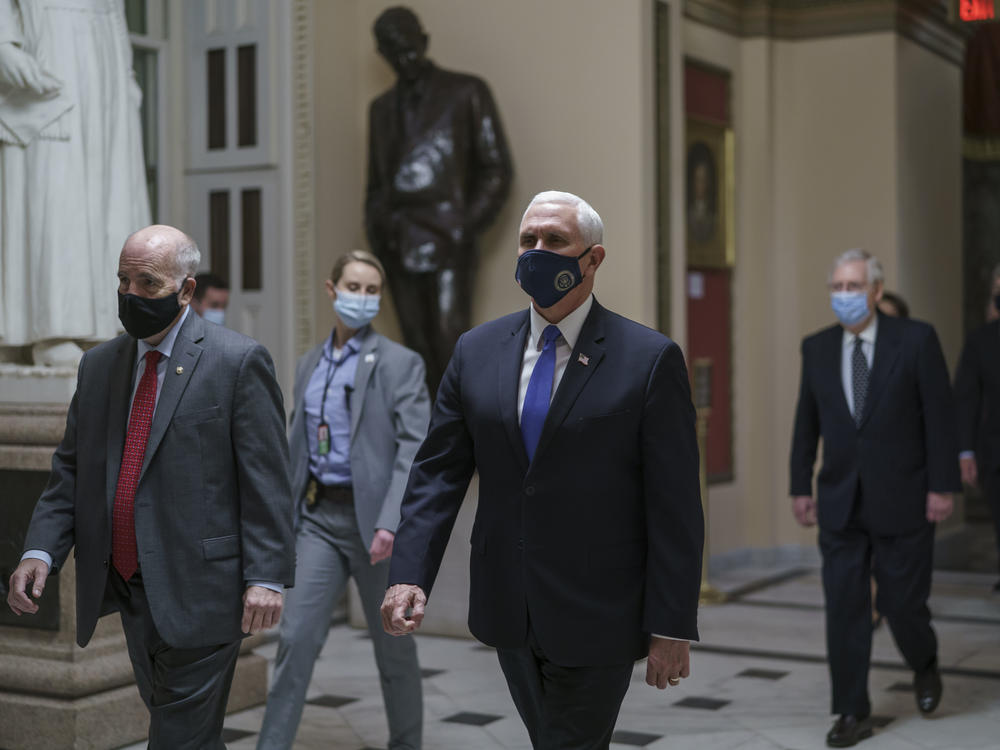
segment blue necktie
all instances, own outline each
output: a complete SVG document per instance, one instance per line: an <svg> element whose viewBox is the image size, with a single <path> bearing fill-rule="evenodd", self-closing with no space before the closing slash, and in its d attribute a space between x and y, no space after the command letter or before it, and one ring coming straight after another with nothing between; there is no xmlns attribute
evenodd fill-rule
<svg viewBox="0 0 1000 750"><path fill-rule="evenodd" d="M542 334L544 345L530 378L522 407L521 420L521 430L523 442L530 462L534 457L550 403L555 366L556 341L561 333L556 325L547 325Z"/></svg>

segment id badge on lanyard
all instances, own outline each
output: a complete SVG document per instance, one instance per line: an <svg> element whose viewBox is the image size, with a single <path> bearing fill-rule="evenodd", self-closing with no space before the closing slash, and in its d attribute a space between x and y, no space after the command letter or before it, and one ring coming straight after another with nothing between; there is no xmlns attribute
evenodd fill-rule
<svg viewBox="0 0 1000 750"><path fill-rule="evenodd" d="M317 432L318 454L321 455L327 455L330 451L330 434L329 425L323 422L318 425Z"/></svg>

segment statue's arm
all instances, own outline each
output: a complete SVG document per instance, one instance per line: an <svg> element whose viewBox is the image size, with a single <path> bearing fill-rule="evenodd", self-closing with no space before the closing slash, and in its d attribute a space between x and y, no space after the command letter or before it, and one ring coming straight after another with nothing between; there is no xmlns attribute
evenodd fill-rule
<svg viewBox="0 0 1000 750"><path fill-rule="evenodd" d="M14 0L0 0L0 44L5 43L11 43L23 45L24 41L22 29L22 25L18 3Z"/></svg>
<svg viewBox="0 0 1000 750"><path fill-rule="evenodd" d="M475 162L473 170L474 184L468 210L470 228L476 232L481 231L495 218L508 194L513 171L510 154L497 107L486 82L479 82L474 91L472 102Z"/></svg>

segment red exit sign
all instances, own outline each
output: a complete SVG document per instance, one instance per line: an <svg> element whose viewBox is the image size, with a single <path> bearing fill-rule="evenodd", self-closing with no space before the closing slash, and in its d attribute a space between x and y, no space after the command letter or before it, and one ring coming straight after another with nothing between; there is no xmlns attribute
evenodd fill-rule
<svg viewBox="0 0 1000 750"><path fill-rule="evenodd" d="M994 0L958 0L958 14L960 19L965 22L983 21L992 20L995 18Z"/></svg>

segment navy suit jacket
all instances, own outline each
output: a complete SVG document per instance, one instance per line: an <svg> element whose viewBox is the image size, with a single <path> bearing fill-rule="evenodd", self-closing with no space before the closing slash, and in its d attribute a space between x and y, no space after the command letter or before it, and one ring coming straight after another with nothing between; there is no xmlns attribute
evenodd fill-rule
<svg viewBox="0 0 1000 750"><path fill-rule="evenodd" d="M518 425L517 400L523 353L530 326L527 309L480 326L461 336L440 386L428 436L416 456L405 495L391 563L390 583L415 583L429 594L473 470L479 470L480 488L472 541L469 626L475 636L489 645L511 649L526 644L529 624L549 660L568 666L623 663L646 655L650 633L695 640L704 529L699 484L699 462L687 371L680 348L665 336L606 310L594 302L550 407L533 462L529 464Z"/></svg>
<svg viewBox="0 0 1000 750"><path fill-rule="evenodd" d="M1000 473L1000 321L995 321L981 327L969 335L962 353L955 379L955 394L959 417L959 446L961 451L975 451L979 471L984 481L994 485L993 475Z"/></svg>
<svg viewBox="0 0 1000 750"><path fill-rule="evenodd" d="M802 373L790 461L791 495L812 495L812 481L819 437L823 437L823 461L817 482L819 526L836 531L847 527L859 492L862 499L861 514L872 532L891 536L915 531L926 523L926 498L928 491L947 492L960 491L957 431L954 406L946 364L933 326L923 322L879 315L874 358L861 424L857 427L847 405L842 380L843 327L834 325L804 339L802 346Z"/></svg>

